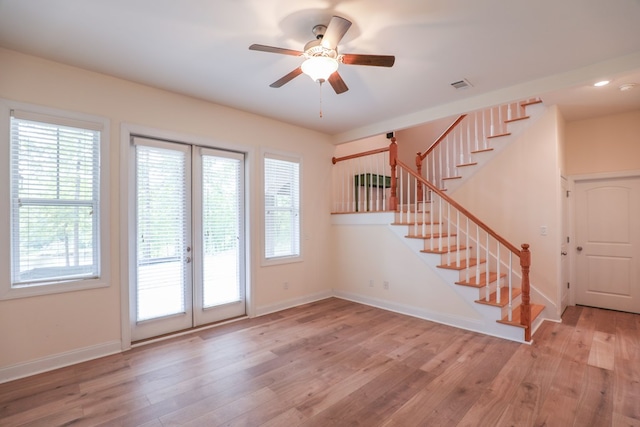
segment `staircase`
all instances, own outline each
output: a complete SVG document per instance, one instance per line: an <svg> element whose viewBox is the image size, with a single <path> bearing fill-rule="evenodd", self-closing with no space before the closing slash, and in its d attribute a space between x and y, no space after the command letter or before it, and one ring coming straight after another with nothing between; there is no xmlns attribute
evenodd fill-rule
<svg viewBox="0 0 640 427"><path fill-rule="evenodd" d="M394 221L390 229L402 240L479 314L480 319L472 325L461 326L481 332L521 342L529 342L533 332L542 321L544 305L530 303L529 265L531 257L527 243L518 248L499 235L448 195L520 134L543 108L539 99L530 99L462 115L423 153L417 153L415 169L398 160L396 139L387 147L333 159L334 213L394 211Z"/></svg>
<svg viewBox="0 0 640 427"><path fill-rule="evenodd" d="M416 153L416 168L419 174L440 188L451 193L467 179L486 164L504 148L517 139L523 130L527 128L543 110L542 101L538 98L531 98L461 115L423 152Z"/></svg>
<svg viewBox="0 0 640 427"><path fill-rule="evenodd" d="M481 254L486 250L481 247L483 238L467 238L463 232L461 237L452 227L451 222L446 218L440 218L438 212L432 212L433 202L424 202L414 206L404 206L395 213L395 220L391 227L398 236L408 240L409 245L424 259L425 263L438 270L441 277L452 286L456 288L456 292L469 302L478 306L478 310L484 318L495 321L497 325L485 325L481 327L486 333L505 337L524 342L529 341L532 332L538 325L539 316L544 309L544 305L530 304L531 329L521 323L522 288L513 284L515 277L510 277L508 266L497 262L497 258L493 262Z"/></svg>

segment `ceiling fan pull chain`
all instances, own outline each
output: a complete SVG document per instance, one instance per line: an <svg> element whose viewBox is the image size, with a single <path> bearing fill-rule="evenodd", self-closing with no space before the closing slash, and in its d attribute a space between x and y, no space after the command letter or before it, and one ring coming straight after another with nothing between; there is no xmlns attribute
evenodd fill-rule
<svg viewBox="0 0 640 427"><path fill-rule="evenodd" d="M319 97L320 100L319 105L320 108L319 115L321 119L323 117L322 108L322 86L323 80L320 80L319 85L319 92L320 90Z"/></svg>

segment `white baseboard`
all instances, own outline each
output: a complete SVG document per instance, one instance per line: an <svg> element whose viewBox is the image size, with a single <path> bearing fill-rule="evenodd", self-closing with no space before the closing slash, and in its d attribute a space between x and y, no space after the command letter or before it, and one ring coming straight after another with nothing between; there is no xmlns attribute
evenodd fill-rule
<svg viewBox="0 0 640 427"><path fill-rule="evenodd" d="M333 296L347 300L418 318L453 327L513 341L523 343L523 333L517 328L510 326L502 325L496 322L491 322L487 325L484 320L457 316L453 316L428 310L422 308L371 297L349 292L334 290Z"/></svg>
<svg viewBox="0 0 640 427"><path fill-rule="evenodd" d="M64 367L102 357L122 352L122 345L120 341L112 341L105 343L61 353L30 361L5 367L0 369L0 384L17 379Z"/></svg>
<svg viewBox="0 0 640 427"><path fill-rule="evenodd" d="M278 303L265 306L255 307L254 316L260 316L280 311L301 305L325 299L335 296L332 290L328 290L300 297L279 302Z"/></svg>

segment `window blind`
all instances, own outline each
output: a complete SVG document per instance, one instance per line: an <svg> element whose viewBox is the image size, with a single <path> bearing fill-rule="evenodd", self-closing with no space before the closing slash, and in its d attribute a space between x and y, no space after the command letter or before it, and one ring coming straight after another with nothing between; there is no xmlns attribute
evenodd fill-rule
<svg viewBox="0 0 640 427"><path fill-rule="evenodd" d="M73 122L65 121L55 122L48 116L34 117L18 112L12 112L10 121L11 213L11 269L12 287L20 287L78 279L99 278L99 216L100 130L75 127ZM36 121L45 118L52 122Z"/></svg>
<svg viewBox="0 0 640 427"><path fill-rule="evenodd" d="M265 259L300 256L300 207L299 162L272 157L267 155L264 162L265 189Z"/></svg>

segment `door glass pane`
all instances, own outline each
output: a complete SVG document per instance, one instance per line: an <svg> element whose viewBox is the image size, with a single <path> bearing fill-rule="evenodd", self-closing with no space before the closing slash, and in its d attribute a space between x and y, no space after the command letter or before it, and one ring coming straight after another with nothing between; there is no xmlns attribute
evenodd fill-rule
<svg viewBox="0 0 640 427"><path fill-rule="evenodd" d="M186 158L185 152L140 145L136 145L137 174L137 320L141 321L185 312L185 285L187 278L185 259L187 221L186 199L187 195L185 174Z"/></svg>
<svg viewBox="0 0 640 427"><path fill-rule="evenodd" d="M241 162L237 159L203 155L202 160L202 186L203 204L202 217L203 267L203 304L205 308L241 300L240 273L241 247L241 184Z"/></svg>

